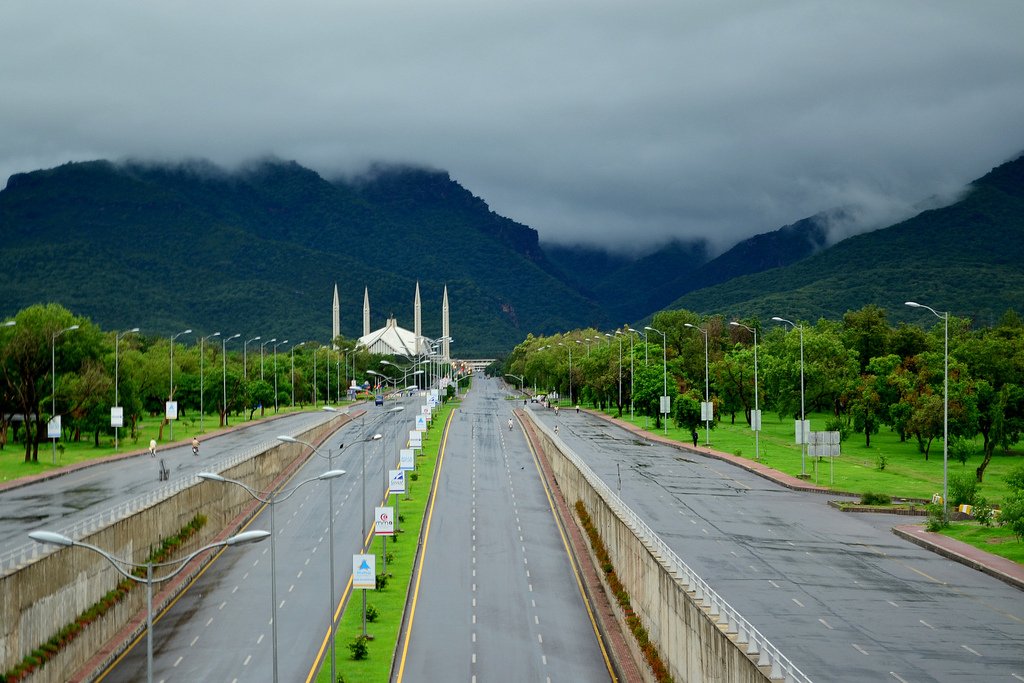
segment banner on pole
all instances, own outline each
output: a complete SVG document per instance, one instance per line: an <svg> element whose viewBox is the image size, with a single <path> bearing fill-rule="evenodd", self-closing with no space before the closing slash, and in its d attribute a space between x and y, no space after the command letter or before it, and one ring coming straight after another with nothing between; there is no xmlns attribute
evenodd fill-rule
<svg viewBox="0 0 1024 683"><path fill-rule="evenodd" d="M375 535L380 536L394 536L394 512L393 507L389 506L375 507Z"/></svg>
<svg viewBox="0 0 1024 683"><path fill-rule="evenodd" d="M353 554L353 582L352 587L355 589L365 589L376 590L375 554Z"/></svg>

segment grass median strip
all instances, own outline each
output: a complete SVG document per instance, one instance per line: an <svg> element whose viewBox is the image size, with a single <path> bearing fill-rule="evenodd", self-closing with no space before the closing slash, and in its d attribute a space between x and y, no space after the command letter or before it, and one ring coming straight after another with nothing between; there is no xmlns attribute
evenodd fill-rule
<svg viewBox="0 0 1024 683"><path fill-rule="evenodd" d="M425 435L423 452L416 457L415 481L407 475L407 493L400 495L398 526L402 530L387 541L387 582L377 590L368 590L366 594L367 614L366 632L374 639L360 642L362 631L362 596L358 590L353 590L338 626L335 641L338 681L371 683L388 681L401 626L416 556L417 542L422 525L446 421L458 403L449 401L432 418L433 428ZM382 567L383 540L379 537L373 540L367 553L377 554L376 566L380 575ZM330 655L328 651L316 679L317 683L330 683ZM394 505L394 494L389 504Z"/></svg>

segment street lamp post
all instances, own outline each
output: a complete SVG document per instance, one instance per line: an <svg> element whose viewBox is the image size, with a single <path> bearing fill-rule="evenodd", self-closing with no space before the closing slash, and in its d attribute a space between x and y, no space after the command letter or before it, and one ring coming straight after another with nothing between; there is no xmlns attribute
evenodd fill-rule
<svg viewBox="0 0 1024 683"><path fill-rule="evenodd" d="M647 325L644 329L655 332L661 335L663 339L663 396L667 403L667 337L665 333ZM666 408L664 422L664 432L667 436L668 407L667 405Z"/></svg>
<svg viewBox="0 0 1024 683"><path fill-rule="evenodd" d="M775 316L771 320L784 323L799 329L800 339L800 378L801 400L801 415L799 432L801 445L801 476L806 476L806 446L808 438L805 414L805 396L804 373L804 354L803 327L781 317Z"/></svg>
<svg viewBox="0 0 1024 683"><path fill-rule="evenodd" d="M276 343L273 348L274 358L274 401L275 415L278 410L278 384L277 361L277 347L288 344L288 340L284 340L284 341Z"/></svg>
<svg viewBox="0 0 1024 683"><path fill-rule="evenodd" d="M362 540L365 544L366 534L366 465L365 446L368 441L375 441L383 438L379 432L372 435L361 439L362 475L362 509L361 514L362 532Z"/></svg>
<svg viewBox="0 0 1024 683"><path fill-rule="evenodd" d="M520 392L524 394L524 383L525 381L523 376L521 376L509 373L506 373L505 376L510 377L514 379L518 379L520 383Z"/></svg>
<svg viewBox="0 0 1024 683"><path fill-rule="evenodd" d="M261 338L261 336L257 336L244 342L243 347L243 378L247 380L247 344L255 341L259 341Z"/></svg>
<svg viewBox="0 0 1024 683"><path fill-rule="evenodd" d="M78 330L80 325L76 324L63 329L53 334L51 342L51 393L52 403L51 420L56 418L55 393L55 347L56 339L64 333L69 331ZM57 437L55 435L52 440L52 459L54 465L55 463L55 449Z"/></svg>
<svg viewBox="0 0 1024 683"><path fill-rule="evenodd" d="M573 403L572 402L572 349L571 345L566 344L562 342L559 342L558 345L563 346L568 349L568 377L569 395L570 407Z"/></svg>
<svg viewBox="0 0 1024 683"><path fill-rule="evenodd" d="M617 340L619 349L618 360L618 366L619 370L618 375L618 400L617 404L619 417L621 417L622 405L622 347L621 330L616 330L614 336ZM607 337L611 338L613 335L606 333Z"/></svg>
<svg viewBox="0 0 1024 683"><path fill-rule="evenodd" d="M265 380L264 369L264 350L266 345L276 342L276 338L272 338L272 339L262 342L260 346L260 354L261 376L261 381Z"/></svg>
<svg viewBox="0 0 1024 683"><path fill-rule="evenodd" d="M200 339L201 343L200 359L201 371L200 396L200 432L204 432L204 369L204 342L208 339L220 336L221 332L217 332Z"/></svg>
<svg viewBox="0 0 1024 683"><path fill-rule="evenodd" d="M173 355L175 340L180 336L191 333L193 329L188 329L170 337L170 383L168 403L169 404L174 401L173 396L173 371L174 367L173 360ZM173 421L168 414L169 438L173 443ZM176 418L176 411L175 413L175 420Z"/></svg>
<svg viewBox="0 0 1024 683"><path fill-rule="evenodd" d="M709 376L708 353L708 332L707 328L702 328L688 323L684 323L684 327L688 327L699 331L703 334L705 343L705 390L704 399L705 407L701 410L705 417L706 445L710 446L709 431L709 424L710 416L707 405L710 401L709 392Z"/></svg>
<svg viewBox="0 0 1024 683"><path fill-rule="evenodd" d="M119 406L119 340L128 334L139 332L139 328L137 327L126 331L115 334L115 406ZM119 427L115 425L115 451L118 450Z"/></svg>
<svg viewBox="0 0 1024 683"><path fill-rule="evenodd" d="M34 540L40 543L65 547L80 547L98 554L107 560L119 574L137 583L144 583L147 588L147 682L152 683L153 655L152 635L153 631L153 615L152 600L153 584L167 581L179 574L193 559L204 552L215 548L232 546L261 541L271 534L261 530L252 530L237 534L225 540L204 546L182 559L163 563L137 563L115 557L109 553L93 545L77 541L58 533L47 531L35 531L27 534ZM153 578L153 569L172 565L179 565L172 572L159 578ZM126 568L142 568L146 568L146 577L140 578Z"/></svg>
<svg viewBox="0 0 1024 683"><path fill-rule="evenodd" d="M383 482L383 495L387 500L389 488L388 475L386 435L382 444L384 453L383 460L383 470L382 474ZM384 415L404 411L404 405L396 405L388 410Z"/></svg>
<svg viewBox="0 0 1024 683"><path fill-rule="evenodd" d="M730 325L744 328L753 334L754 370L754 389L755 399L754 414L751 420L751 425L755 433L755 460L759 460L759 433L761 426L760 421L760 417L758 389L758 368L757 345L757 330L734 320Z"/></svg>
<svg viewBox="0 0 1024 683"><path fill-rule="evenodd" d="M330 593L329 624L329 633L328 640L330 644L331 656L331 681L337 681L335 658L334 628L336 616L334 612L337 608L335 586L334 513L333 477L328 480L329 486L329 552L330 556L329 571ZM309 443L286 435L281 435L276 438L284 442L301 444L311 449L316 455L327 458L329 470L333 470L333 455L332 450L328 448L328 456L323 456L316 447ZM343 442L339 447L339 451L344 448Z"/></svg>
<svg viewBox="0 0 1024 683"><path fill-rule="evenodd" d="M923 308L929 310L936 316L944 321L944 384L943 395L944 417L943 458L943 520L948 521L947 496L948 492L948 472L947 468L948 460L948 398L949 394L948 387L949 371L948 332L949 312L939 312L928 306L908 300L905 305L916 308Z"/></svg>
<svg viewBox="0 0 1024 683"><path fill-rule="evenodd" d="M294 361L294 353L296 349L304 345L307 342L301 342L292 346L291 353L291 405L294 409L295 403L295 384Z"/></svg>
<svg viewBox="0 0 1024 683"><path fill-rule="evenodd" d="M226 338L222 338L222 402L224 413L224 422L223 426L227 427L228 413L228 409L226 399L226 343L241 336L240 332Z"/></svg>
<svg viewBox="0 0 1024 683"><path fill-rule="evenodd" d="M272 609L271 614L273 649L273 681L278 682L277 624L276 575L276 541L275 518L274 510L277 503L282 502L291 496L299 488L308 483L324 480L330 480L345 474L344 470L329 470L318 476L305 480L284 492L258 492L243 482L227 478L215 473L205 472L200 472L195 475L201 479L210 481L235 484L245 490L253 499L270 507L271 517L271 601Z"/></svg>

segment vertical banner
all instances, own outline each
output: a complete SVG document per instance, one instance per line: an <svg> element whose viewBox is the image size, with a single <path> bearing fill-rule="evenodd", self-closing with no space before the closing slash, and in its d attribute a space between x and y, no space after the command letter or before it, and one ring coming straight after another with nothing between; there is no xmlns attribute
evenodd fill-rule
<svg viewBox="0 0 1024 683"><path fill-rule="evenodd" d="M794 423L795 427L795 444L805 444L809 443L810 425L810 421L806 420L802 422L796 419Z"/></svg>
<svg viewBox="0 0 1024 683"><path fill-rule="evenodd" d="M416 449L422 449L422 432L412 430L409 434L409 447Z"/></svg>
<svg viewBox="0 0 1024 683"><path fill-rule="evenodd" d="M61 415L55 415L47 422L47 438L52 439L60 438L61 434Z"/></svg>
<svg viewBox="0 0 1024 683"><path fill-rule="evenodd" d="M761 410L751 410L751 429L754 431L761 431Z"/></svg>
<svg viewBox="0 0 1024 683"><path fill-rule="evenodd" d="M415 469L415 465L414 450L411 448L400 450L400 469L405 470L411 470Z"/></svg>
<svg viewBox="0 0 1024 683"><path fill-rule="evenodd" d="M670 408L671 398L668 396L660 396L660 413L666 415L670 414Z"/></svg>
<svg viewBox="0 0 1024 683"><path fill-rule="evenodd" d="M415 430L419 432L425 432L427 429L427 423L425 415L417 415L415 419Z"/></svg>
<svg viewBox="0 0 1024 683"><path fill-rule="evenodd" d="M396 470L389 470L389 495L394 494L405 493L406 489L405 484L405 471L400 469Z"/></svg>
<svg viewBox="0 0 1024 683"><path fill-rule="evenodd" d="M394 508L390 506L375 507L375 535L380 536L394 536Z"/></svg>
<svg viewBox="0 0 1024 683"><path fill-rule="evenodd" d="M713 402L701 402L701 422L709 422L714 420L714 406Z"/></svg>
<svg viewBox="0 0 1024 683"><path fill-rule="evenodd" d="M375 554L353 554L353 569L352 571L353 579L352 589L365 589L376 590Z"/></svg>
<svg viewBox="0 0 1024 683"><path fill-rule="evenodd" d="M178 406L176 401L167 401L165 405L165 417L169 420L178 420Z"/></svg>
<svg viewBox="0 0 1024 683"><path fill-rule="evenodd" d="M123 407L115 406L111 408L111 413L110 415L111 419L110 426L116 428L120 428L124 426L123 421Z"/></svg>

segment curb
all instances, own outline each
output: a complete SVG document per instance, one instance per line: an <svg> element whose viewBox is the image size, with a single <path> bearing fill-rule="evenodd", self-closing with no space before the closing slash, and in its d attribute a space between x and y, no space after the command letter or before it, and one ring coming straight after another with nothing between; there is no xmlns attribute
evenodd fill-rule
<svg viewBox="0 0 1024 683"><path fill-rule="evenodd" d="M1012 561L978 549L965 543L926 531L921 525L901 525L892 527L892 533L903 539L937 554L998 579L1020 590L1024 590L1024 568ZM941 542L935 542L923 535L930 534L941 539Z"/></svg>

